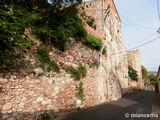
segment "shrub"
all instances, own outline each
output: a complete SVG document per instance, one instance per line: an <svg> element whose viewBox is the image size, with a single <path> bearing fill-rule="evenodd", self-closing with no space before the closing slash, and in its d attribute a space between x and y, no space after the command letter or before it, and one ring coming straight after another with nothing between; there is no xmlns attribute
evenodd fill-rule
<svg viewBox="0 0 160 120"><path fill-rule="evenodd" d="M130 76L132 80L138 81L138 77L136 69L135 71L131 66L128 66L128 72L129 78Z"/></svg>
<svg viewBox="0 0 160 120"><path fill-rule="evenodd" d="M152 74L150 76L149 74L149 79L152 85L156 85L155 84L157 81L158 80L156 76Z"/></svg>
<svg viewBox="0 0 160 120"><path fill-rule="evenodd" d="M70 73L75 80L80 80L81 77L80 76L79 70L78 72L73 66L69 66L63 69L65 70L65 71Z"/></svg>
<svg viewBox="0 0 160 120"><path fill-rule="evenodd" d="M97 38L94 36L90 34L88 34L86 38L82 41L83 43L84 44L91 48L96 50L100 50L102 47L102 43L101 39Z"/></svg>
<svg viewBox="0 0 160 120"><path fill-rule="evenodd" d="M52 70L54 72L55 72L59 73L60 71L59 72L59 67L57 63L55 61L51 61L49 57L49 53L48 49L44 46L41 47L37 50L36 55L39 61L43 63L39 66L44 70L44 66L45 64L49 65L47 69L48 73L49 72Z"/></svg>
<svg viewBox="0 0 160 120"><path fill-rule="evenodd" d="M49 63L50 59L49 57L49 53L48 49L44 46L41 47L37 50L36 55L39 61L43 63Z"/></svg>
<svg viewBox="0 0 160 120"><path fill-rule="evenodd" d="M103 56L106 52L106 49L104 48L102 51Z"/></svg>
<svg viewBox="0 0 160 120"><path fill-rule="evenodd" d="M19 17L15 16L15 11L10 7L5 7L8 9L3 9L4 6L6 6L2 4L0 7L0 34L1 32L0 39L0 68L6 68L6 66L10 66L12 64L16 62L16 60L20 58L20 54L16 53L14 48L18 47L30 48L29 41L22 38L22 34L24 30L25 27L27 27L27 21L24 19L20 19Z"/></svg>
<svg viewBox="0 0 160 120"><path fill-rule="evenodd" d="M147 73L147 69L143 66L142 67L142 78L144 79L148 79L149 77Z"/></svg>
<svg viewBox="0 0 160 120"><path fill-rule="evenodd" d="M88 17L87 21L86 21L89 26L93 28L94 26L93 27L95 20L95 19L91 17L88 16Z"/></svg>
<svg viewBox="0 0 160 120"><path fill-rule="evenodd" d="M81 40L81 39L86 37L87 35L87 33L83 26L81 21L78 17L78 16L72 13L63 14L63 11L58 11L60 12L54 13L54 16L56 17L52 17L48 20L45 20L49 22L48 23L47 25L43 20L40 20L40 26L38 27L35 26L34 28L35 34L36 34L40 37L43 42L49 40L56 47L63 51L65 50L65 46L68 39L71 37L75 38L77 40Z"/></svg>
<svg viewBox="0 0 160 120"><path fill-rule="evenodd" d="M86 76L87 72L86 68L84 66L80 65L79 66L76 70L73 66L70 66L64 68L65 71L70 73L75 80L79 80L84 77Z"/></svg>
<svg viewBox="0 0 160 120"><path fill-rule="evenodd" d="M22 37L26 28L31 28L36 35L40 38L42 42L50 42L56 47L63 51L65 50L65 46L67 41L69 37L73 37L77 40L81 40L87 36L87 33L83 27L82 21L79 18L76 14L77 11L75 5L71 5L70 7L65 8L61 10L60 9L56 9L55 4L51 4L44 0L32 0L27 1L21 0L11 1L1 0L0 3L0 34L1 32L0 39L0 69L6 68L5 67L17 62L17 58L18 60L20 58L18 54L20 54L15 52L15 48L19 48L19 46L22 50L31 48L33 44L30 40L27 39ZM43 63L48 63L49 61L48 50L42 47L37 50L36 55L39 61ZM54 67L49 67L48 70L52 69Z"/></svg>
<svg viewBox="0 0 160 120"><path fill-rule="evenodd" d="M22 46L24 49L31 49L33 45L33 43L28 39L23 39Z"/></svg>

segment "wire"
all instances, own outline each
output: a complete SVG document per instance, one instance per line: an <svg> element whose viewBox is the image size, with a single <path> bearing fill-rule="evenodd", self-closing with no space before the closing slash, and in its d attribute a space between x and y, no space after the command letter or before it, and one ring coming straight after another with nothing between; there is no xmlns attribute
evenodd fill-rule
<svg viewBox="0 0 160 120"><path fill-rule="evenodd" d="M154 41L160 38L160 37L158 37L145 43L138 46L134 47L130 49L128 49L128 51L131 50L141 47Z"/></svg>
<svg viewBox="0 0 160 120"><path fill-rule="evenodd" d="M131 45L139 43L144 41L151 37L157 33L157 30L156 32L149 36L137 42L131 43L127 45Z"/></svg>
<svg viewBox="0 0 160 120"><path fill-rule="evenodd" d="M132 50L143 46L152 42L160 38L160 37L157 37L157 38L150 40L150 41L140 45L126 50L124 51L119 52L111 54L110 53L110 57L112 55L118 54Z"/></svg>
<svg viewBox="0 0 160 120"><path fill-rule="evenodd" d="M155 28L152 28L140 25L133 22L125 18L125 17L121 15L119 15L127 21L140 27L147 29L155 30Z"/></svg>
<svg viewBox="0 0 160 120"><path fill-rule="evenodd" d="M159 21L160 19L160 12L159 5L159 1L157 0L157 5L158 11Z"/></svg>

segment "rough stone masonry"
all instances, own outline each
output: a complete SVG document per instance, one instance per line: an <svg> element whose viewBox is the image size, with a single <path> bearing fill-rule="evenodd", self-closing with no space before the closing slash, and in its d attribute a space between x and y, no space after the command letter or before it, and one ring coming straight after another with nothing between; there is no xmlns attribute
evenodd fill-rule
<svg viewBox="0 0 160 120"><path fill-rule="evenodd" d="M16 73L11 75L0 76L0 92L0 112L1 110L0 118L3 120L35 120L40 118L43 113L47 113L53 117L54 117L59 113L65 113L69 112L78 108L82 108L94 106L102 103L111 101L119 99L123 94L129 91L130 86L128 76L128 54L124 45L121 39L121 22L119 17L115 6L113 0L106 0L104 4L105 12L104 10L102 15L102 1L98 0L94 0L96 1L83 3L78 9L81 10L82 5L87 14L94 17L95 21L96 29L86 25L88 33L92 34L102 39L103 44L103 48L106 48L106 53L103 55L96 51L94 51L85 46L81 43L70 39L67 45L67 50L64 52L60 52L53 47L49 54L51 59L56 61L59 66L67 66L71 65L77 68L80 63L87 68L87 74L85 78L81 79L83 83L83 91L84 97L83 101L79 99L75 96L76 92L76 86L81 82L79 81L74 81L70 74L68 74L61 68L59 75L53 72L47 73L44 72L44 76L35 77L34 74L26 74L27 69L25 67L20 70L24 72L20 76ZM33 65L36 65L36 62L32 56L25 56ZM29 36L30 39L38 42L34 36ZM133 56L137 58L141 57L135 52ZM98 61L100 64L97 69L96 64ZM141 65L139 61L138 68L139 69ZM103 21L102 17L105 18Z"/></svg>

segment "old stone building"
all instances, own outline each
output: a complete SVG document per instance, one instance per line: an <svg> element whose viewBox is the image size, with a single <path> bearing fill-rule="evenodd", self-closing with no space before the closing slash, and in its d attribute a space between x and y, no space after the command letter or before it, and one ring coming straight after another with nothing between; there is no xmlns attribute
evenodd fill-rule
<svg viewBox="0 0 160 120"><path fill-rule="evenodd" d="M106 100L108 101L115 100L121 97L121 92L122 94L126 92L128 88L128 64L126 48L122 42L121 37L121 21L119 16L115 5L113 0L106 0L102 1L101 0L97 0L93 1L84 3L81 7L83 7L82 11L85 11L87 15L94 18L94 28L92 28L87 25L86 24L88 32L100 38L102 38L104 50L105 48L107 52L107 56L100 55L100 60L101 66L99 67L101 75L99 76L105 76L102 80L102 81L99 81L99 85L102 82L103 86L104 87L99 87L101 88L100 92L104 100L102 100L103 102Z"/></svg>
<svg viewBox="0 0 160 120"><path fill-rule="evenodd" d="M159 93L160 93L160 66L159 66L157 74L157 78L158 80L155 85L155 91Z"/></svg>
<svg viewBox="0 0 160 120"><path fill-rule="evenodd" d="M132 58L133 62L129 64L133 64L136 68L135 68L138 72L140 78L141 74L141 69L139 51L135 53L128 58L128 53L122 41L121 34L121 21L117 11L113 0L94 0L94 1L83 3L78 8L80 12L80 16L83 18L90 15L90 19L94 18L94 22L91 26L85 25L86 30L91 34L101 39L103 44L102 50L98 52L90 49L82 44L80 41L76 41L71 38L67 44L67 50L63 52L60 52L56 49L53 46L49 54L51 60L57 61L59 66L66 66L73 65L76 69L80 63L87 68L87 76L79 81L74 81L71 75L67 73L62 69L61 69L59 74L51 73L44 73L44 76L35 77L33 74L29 74L21 76L17 76L17 74L10 75L3 78L1 75L0 80L2 84L2 91L4 91L0 93L0 107L1 112L0 117L2 120L11 119L18 119L16 120L25 119L34 120L39 118L41 114L45 112L49 113L53 117L57 115L57 113L66 113L76 109L80 107L81 108L94 106L102 103L111 101L119 99L122 95L128 91L129 86L128 71L128 61ZM84 83L82 84L84 97L80 99L76 97L77 92L77 87L80 88L80 82ZM25 35L32 40L32 39L38 43L39 40L33 35L29 36L32 32L31 30L28 30L28 34ZM30 56L24 56L26 60L30 61L32 64L36 65L36 60ZM141 80L138 84L141 87L143 87ZM105 49L107 53L102 54L103 49ZM25 68L21 70L25 72Z"/></svg>
<svg viewBox="0 0 160 120"><path fill-rule="evenodd" d="M141 89L145 88L144 87L144 80L142 78L142 70L141 66L142 68L141 64L140 55L140 51L138 50L134 50L132 51L128 51L128 65L130 66L137 71L138 78L138 82L132 81L129 80L131 88L132 87L137 87Z"/></svg>

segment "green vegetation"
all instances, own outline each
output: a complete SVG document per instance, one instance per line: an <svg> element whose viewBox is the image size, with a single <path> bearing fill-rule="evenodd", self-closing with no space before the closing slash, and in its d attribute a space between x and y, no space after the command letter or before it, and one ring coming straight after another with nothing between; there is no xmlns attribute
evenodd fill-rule
<svg viewBox="0 0 160 120"><path fill-rule="evenodd" d="M42 120L51 120L51 117L47 114L42 114L41 117Z"/></svg>
<svg viewBox="0 0 160 120"><path fill-rule="evenodd" d="M152 74L150 76L149 74L149 79L151 84L154 85L155 85L155 84L157 81L158 80L156 76Z"/></svg>
<svg viewBox="0 0 160 120"><path fill-rule="evenodd" d="M44 46L41 47L37 50L36 55L37 59L42 63L40 66L43 70L45 70L45 66L44 68L45 64L49 65L47 69L48 73L49 72L52 70L54 72L55 72L59 73L60 71L59 72L59 67L55 61L51 61L49 57L49 53L48 49Z"/></svg>
<svg viewBox="0 0 160 120"><path fill-rule="evenodd" d="M84 6L82 6L81 9L82 10L80 14L80 17L84 19L82 20L85 20L88 25L93 28L96 29L96 26L94 25L95 19L92 17L87 15L85 9L84 11Z"/></svg>
<svg viewBox="0 0 160 120"><path fill-rule="evenodd" d="M143 65L142 67L142 78L146 80L149 78L148 73L147 75L147 70Z"/></svg>
<svg viewBox="0 0 160 120"><path fill-rule="evenodd" d="M63 69L65 70L65 71L70 73L71 74L71 78L72 77L76 80L80 80L80 74L73 66L69 66Z"/></svg>
<svg viewBox="0 0 160 120"><path fill-rule="evenodd" d="M78 71L80 74L81 78L82 78L86 77L87 71L85 67L81 65L79 65L78 70Z"/></svg>
<svg viewBox="0 0 160 120"><path fill-rule="evenodd" d="M128 74L131 79L135 81L138 81L138 77L136 69L135 71L131 66L128 66Z"/></svg>
<svg viewBox="0 0 160 120"><path fill-rule="evenodd" d="M80 82L78 86L76 86L76 92L77 90L76 95L76 97L81 100L83 101L84 96L83 91L83 82Z"/></svg>
<svg viewBox="0 0 160 120"><path fill-rule="evenodd" d="M99 63L96 59L92 64L91 62L90 68L94 68L94 67L98 68L99 67Z"/></svg>
<svg viewBox="0 0 160 120"><path fill-rule="evenodd" d="M106 52L106 49L104 48L102 51L103 56Z"/></svg>
<svg viewBox="0 0 160 120"><path fill-rule="evenodd" d="M88 34L86 38L82 41L83 43L84 44L93 49L100 50L102 47L102 43L101 39L97 38L94 36L90 34Z"/></svg>
<svg viewBox="0 0 160 120"><path fill-rule="evenodd" d="M44 46L43 46L39 48L36 53L36 56L40 62L45 63L49 63L50 59L49 57L49 53L48 49Z"/></svg>
<svg viewBox="0 0 160 120"><path fill-rule="evenodd" d="M76 80L80 80L82 78L86 76L87 71L85 67L81 65L78 65L80 66L76 69L72 66L65 67L64 69L65 71L70 73L72 77Z"/></svg>
<svg viewBox="0 0 160 120"><path fill-rule="evenodd" d="M83 2L80 0L74 0L76 1L70 0L66 1L60 0L56 1L50 0L51 4L48 3L48 0L10 0L1 0L0 3L0 41L0 70L6 68L12 64L17 64L17 61L24 57L16 50L25 51L31 49L33 45L33 42L24 36L24 31L29 28L32 29L33 33L39 37L43 44L47 45L48 44L52 45L63 52L66 48L66 44L70 36L76 40L82 41L82 43L93 49L100 50L102 46L101 40L87 33L84 28L81 19L77 15L76 4ZM54 62L49 61L48 50L43 46L36 51L36 56L42 64L48 64L51 66L47 69L49 71L54 68L58 71L58 69ZM63 3L70 5L69 7L61 9ZM91 17L88 24L93 24L94 21Z"/></svg>
<svg viewBox="0 0 160 120"><path fill-rule="evenodd" d="M48 65L49 65L47 69L48 73L49 72L52 70L54 72L55 72L59 73L60 71L60 69L58 65L55 61L49 61Z"/></svg>
<svg viewBox="0 0 160 120"><path fill-rule="evenodd" d="M93 28L94 26L95 19L89 16L88 15L87 21L86 21L89 26Z"/></svg>
<svg viewBox="0 0 160 120"><path fill-rule="evenodd" d="M157 76L153 75L155 74L148 75L147 73L147 69L143 66L142 67L142 78L145 80L149 80L151 85L155 85L157 81Z"/></svg>

